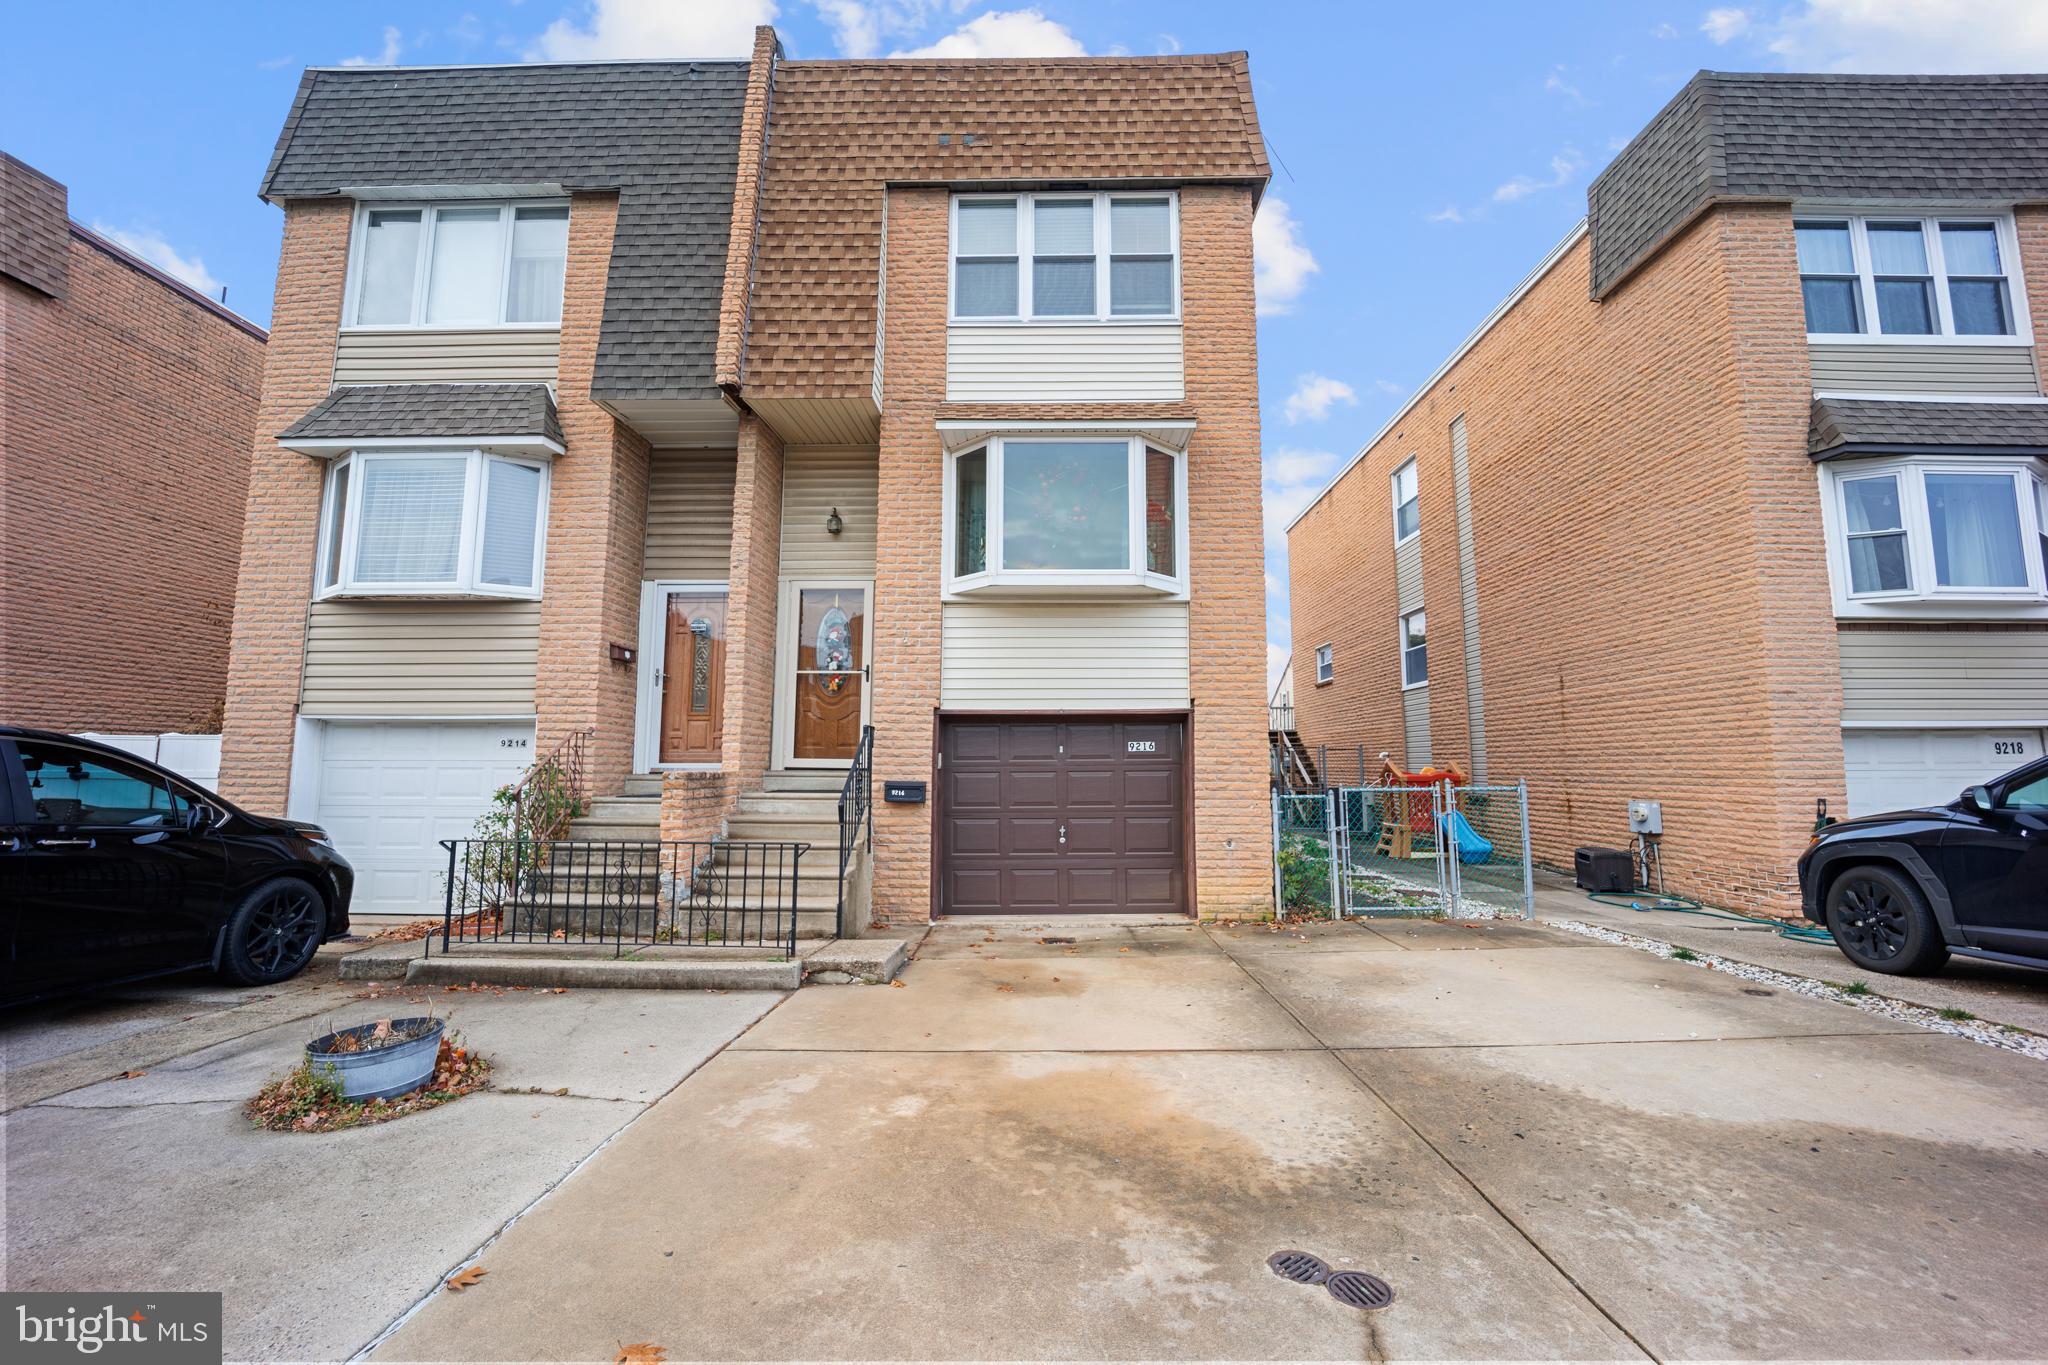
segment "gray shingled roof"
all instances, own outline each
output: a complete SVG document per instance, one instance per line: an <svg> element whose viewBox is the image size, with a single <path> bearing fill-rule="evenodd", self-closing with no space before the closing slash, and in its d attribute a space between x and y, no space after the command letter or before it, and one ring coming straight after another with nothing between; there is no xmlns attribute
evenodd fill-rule
<svg viewBox="0 0 2048 1365"><path fill-rule="evenodd" d="M1592 295L1601 298L1711 202L1721 200L1785 201L1797 198L2048 201L2048 75L1893 76L1699 72L1596 179L1588 192L1592 247Z"/></svg>
<svg viewBox="0 0 2048 1365"><path fill-rule="evenodd" d="M748 63L677 61L437 69L309 70L304 76L260 190L270 200L335 195L345 188L559 184L569 190L618 189L620 205L592 392L600 399L701 398L715 396L712 371Z"/></svg>
<svg viewBox="0 0 2048 1365"><path fill-rule="evenodd" d="M1932 402L1823 398L1814 400L1810 418L1809 451L1815 461L1855 454L1967 453L1971 451L2009 455L2048 455L2048 402Z"/></svg>
<svg viewBox="0 0 2048 1365"><path fill-rule="evenodd" d="M542 437L561 445L563 440L554 401L546 384L413 384L356 386L337 389L281 434L282 441L425 437Z"/></svg>

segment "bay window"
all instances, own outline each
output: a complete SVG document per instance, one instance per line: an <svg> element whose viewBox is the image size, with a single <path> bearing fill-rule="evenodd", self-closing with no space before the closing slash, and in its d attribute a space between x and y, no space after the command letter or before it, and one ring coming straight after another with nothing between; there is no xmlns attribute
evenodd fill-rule
<svg viewBox="0 0 2048 1365"><path fill-rule="evenodd" d="M365 206L358 211L349 289L348 325L363 327L446 327L559 326L567 249L568 207L558 203L528 204L450 203Z"/></svg>
<svg viewBox="0 0 2048 1365"><path fill-rule="evenodd" d="M986 588L1055 588L1118 587L1174 593L1185 590L1185 483L1181 457L1134 436L1038 438L1006 435L948 457L945 532L949 592L968 592Z"/></svg>
<svg viewBox="0 0 2048 1365"><path fill-rule="evenodd" d="M2019 336L2016 282L2009 276L2018 251L2011 220L2002 216L1814 216L1795 219L1795 241L1808 336L1831 339L1898 339L1995 341Z"/></svg>
<svg viewBox="0 0 2048 1365"><path fill-rule="evenodd" d="M1046 193L1003 195L962 195L953 200L951 315L957 321L1085 321L1169 319L1177 314L1177 198L1169 193Z"/></svg>
<svg viewBox="0 0 2048 1365"><path fill-rule="evenodd" d="M1839 611L1861 615L1894 603L1961 602L2039 604L2048 598L2048 471L2036 462L1961 461L1848 462L1823 468Z"/></svg>
<svg viewBox="0 0 2048 1365"><path fill-rule="evenodd" d="M493 596L536 598L540 595L548 478L545 462L467 451L355 451L332 461L325 478L316 595Z"/></svg>

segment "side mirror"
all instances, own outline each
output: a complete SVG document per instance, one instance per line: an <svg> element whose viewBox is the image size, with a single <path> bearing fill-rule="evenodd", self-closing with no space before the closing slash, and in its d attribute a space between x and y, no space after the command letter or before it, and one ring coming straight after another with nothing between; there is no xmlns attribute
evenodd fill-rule
<svg viewBox="0 0 2048 1365"><path fill-rule="evenodd" d="M1989 813L1996 809L1996 804L1988 787L1980 784L1966 789L1965 797L1976 810L1983 813Z"/></svg>

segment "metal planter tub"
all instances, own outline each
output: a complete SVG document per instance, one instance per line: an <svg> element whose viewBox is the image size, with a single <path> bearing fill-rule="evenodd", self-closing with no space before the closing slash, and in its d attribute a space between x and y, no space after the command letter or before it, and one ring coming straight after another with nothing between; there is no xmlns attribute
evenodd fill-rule
<svg viewBox="0 0 2048 1365"><path fill-rule="evenodd" d="M369 1024L330 1033L314 1040L306 1049L307 1061L316 1068L328 1068L348 1100L359 1101L396 1097L418 1089L432 1077L445 1024L440 1018L391 1019L392 1031L404 1034L421 1027L426 1031L394 1044L343 1052L330 1051L338 1040L352 1036L367 1043L377 1025Z"/></svg>

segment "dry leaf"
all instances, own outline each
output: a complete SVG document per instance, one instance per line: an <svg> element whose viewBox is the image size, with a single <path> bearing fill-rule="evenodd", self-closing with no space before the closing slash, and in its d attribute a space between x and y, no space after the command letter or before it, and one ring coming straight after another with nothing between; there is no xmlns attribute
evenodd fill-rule
<svg viewBox="0 0 2048 1365"><path fill-rule="evenodd" d="M128 1080L141 1078L149 1074L144 1070L129 1070L120 1073L117 1079Z"/></svg>
<svg viewBox="0 0 2048 1365"><path fill-rule="evenodd" d="M1014 993L1014 986L1007 984L998 984L996 988L999 992L1008 993Z"/></svg>
<svg viewBox="0 0 2048 1365"><path fill-rule="evenodd" d="M481 1265L473 1265L448 1278L445 1283L450 1290L458 1292L479 1282L488 1273Z"/></svg>
<svg viewBox="0 0 2048 1365"><path fill-rule="evenodd" d="M627 1345L622 1345L618 1354L615 1358L615 1365L659 1365L667 1360L667 1348L651 1343L644 1342Z"/></svg>
<svg viewBox="0 0 2048 1365"><path fill-rule="evenodd" d="M906 983L900 979L890 981L890 985L894 988L904 988Z"/></svg>

